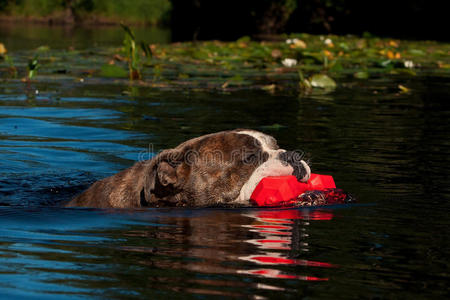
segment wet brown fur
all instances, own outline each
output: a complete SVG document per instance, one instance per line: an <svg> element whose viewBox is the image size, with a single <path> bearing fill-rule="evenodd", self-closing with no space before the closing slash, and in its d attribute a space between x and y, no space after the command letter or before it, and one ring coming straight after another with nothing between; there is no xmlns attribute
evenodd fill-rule
<svg viewBox="0 0 450 300"><path fill-rule="evenodd" d="M257 167L267 159L262 152L260 143L254 138L248 135L239 134L236 130L220 132L192 139L181 144L175 148L163 151L150 160L139 162L115 175L96 182L87 190L73 199L65 206L72 207L125 208L136 208L146 206L210 206L220 204L229 204L238 197L241 188ZM193 152L197 158L194 163L188 158ZM212 159L216 154L221 156L216 159Z"/></svg>

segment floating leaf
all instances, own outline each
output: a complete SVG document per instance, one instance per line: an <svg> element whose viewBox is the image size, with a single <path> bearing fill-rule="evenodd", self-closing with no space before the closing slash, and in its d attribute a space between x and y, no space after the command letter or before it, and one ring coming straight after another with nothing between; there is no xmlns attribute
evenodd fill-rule
<svg viewBox="0 0 450 300"><path fill-rule="evenodd" d="M339 42L339 47L344 50L347 51L351 50L350 49L347 43L341 42L340 44Z"/></svg>
<svg viewBox="0 0 450 300"><path fill-rule="evenodd" d="M36 49L37 52L48 52L50 49L50 47L46 45L41 45L43 46L40 46L37 48Z"/></svg>
<svg viewBox="0 0 450 300"><path fill-rule="evenodd" d="M388 60L381 62L380 65L381 66L385 68L390 67L392 67L392 60Z"/></svg>
<svg viewBox="0 0 450 300"><path fill-rule="evenodd" d="M236 75L230 78L229 80L232 81L236 83L240 83L240 82L244 81L244 79L240 74L236 74Z"/></svg>
<svg viewBox="0 0 450 300"><path fill-rule="evenodd" d="M411 90L408 88L402 85L398 85L399 90L400 88L401 93L409 93Z"/></svg>
<svg viewBox="0 0 450 300"><path fill-rule="evenodd" d="M332 61L328 64L328 66L329 70L333 72L341 72L344 68L340 60L336 59Z"/></svg>
<svg viewBox="0 0 450 300"><path fill-rule="evenodd" d="M327 89L332 89L336 88L337 84L336 83L333 79L328 76L324 74L316 74L312 76L309 81L310 81L312 87L322 88Z"/></svg>
<svg viewBox="0 0 450 300"><path fill-rule="evenodd" d="M442 62L443 61L438 61L437 63L439 68L444 69L450 69L450 64Z"/></svg>
<svg viewBox="0 0 450 300"><path fill-rule="evenodd" d="M112 65L106 64L101 67L100 75L104 77L109 77L126 78L129 74L126 70L119 66L115 65Z"/></svg>
<svg viewBox="0 0 450 300"><path fill-rule="evenodd" d="M366 71L361 71L354 73L354 75L353 76L358 79L368 79L369 77L369 73Z"/></svg>
<svg viewBox="0 0 450 300"><path fill-rule="evenodd" d="M273 93L275 91L276 87L276 85L275 84L272 84L268 85L262 86L262 90L263 90Z"/></svg>
<svg viewBox="0 0 450 300"><path fill-rule="evenodd" d="M401 74L409 75L414 76L416 76L417 75L415 71L410 69L405 69L401 68L403 69L395 68L397 69L393 69L388 73L396 75Z"/></svg>
<svg viewBox="0 0 450 300"><path fill-rule="evenodd" d="M268 125L261 126L261 129L268 130L278 130L283 128L287 128L286 127L285 125L280 125L282 124L274 123L276 124Z"/></svg>
<svg viewBox="0 0 450 300"><path fill-rule="evenodd" d="M422 56L426 55L426 52L422 50L418 49L409 49L408 52L409 54L417 56Z"/></svg>
<svg viewBox="0 0 450 300"><path fill-rule="evenodd" d="M319 64L323 64L323 55L320 53L306 52L302 52L301 55L302 60L308 60L308 59L313 61L314 62Z"/></svg>

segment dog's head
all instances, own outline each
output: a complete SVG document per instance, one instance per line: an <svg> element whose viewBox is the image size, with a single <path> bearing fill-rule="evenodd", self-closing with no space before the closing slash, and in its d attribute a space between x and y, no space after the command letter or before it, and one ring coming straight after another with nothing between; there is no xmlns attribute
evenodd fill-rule
<svg viewBox="0 0 450 300"><path fill-rule="evenodd" d="M273 137L254 130L235 130L216 133L189 140L172 149L165 150L150 161L150 168L141 199L141 204L153 206L162 205L181 205L196 206L213 205L226 203L247 204L250 197L256 186L263 177L270 176L295 175L299 180L304 182L308 180L311 172L309 167L302 159L302 155L297 152L289 152L279 148L276 141Z"/></svg>

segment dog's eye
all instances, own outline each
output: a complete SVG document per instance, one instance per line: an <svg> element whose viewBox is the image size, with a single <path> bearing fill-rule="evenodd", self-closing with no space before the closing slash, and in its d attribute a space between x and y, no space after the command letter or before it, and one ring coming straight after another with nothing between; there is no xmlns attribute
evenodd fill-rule
<svg viewBox="0 0 450 300"><path fill-rule="evenodd" d="M252 164L256 163L258 159L258 155L255 153L250 153L246 155L244 159L244 163L248 164Z"/></svg>

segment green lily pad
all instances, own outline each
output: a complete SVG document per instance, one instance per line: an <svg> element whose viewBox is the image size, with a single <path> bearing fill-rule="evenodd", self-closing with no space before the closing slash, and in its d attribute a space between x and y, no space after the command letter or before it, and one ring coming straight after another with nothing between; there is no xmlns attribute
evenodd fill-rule
<svg viewBox="0 0 450 300"><path fill-rule="evenodd" d="M101 67L100 75L104 77L111 77L124 78L128 77L128 71L119 66L116 65L112 65L106 64Z"/></svg>
<svg viewBox="0 0 450 300"><path fill-rule="evenodd" d="M413 55L418 56L422 56L426 55L426 52L420 49L409 49L408 52Z"/></svg>
<svg viewBox="0 0 450 300"><path fill-rule="evenodd" d="M366 71L361 71L354 73L354 75L353 76L358 79L368 79L369 77L369 73Z"/></svg>
<svg viewBox="0 0 450 300"><path fill-rule="evenodd" d="M48 52L50 49L50 47L46 45L41 45L43 46L40 46L37 48L36 49L37 52Z"/></svg>
<svg viewBox="0 0 450 300"><path fill-rule="evenodd" d="M327 89L332 89L336 88L337 84L336 83L333 79L328 76L324 74L315 74L309 80L312 87Z"/></svg>
<svg viewBox="0 0 450 300"><path fill-rule="evenodd" d="M415 71L410 69L392 69L390 72L390 74L398 75L399 74L403 74L408 75L415 76L417 75Z"/></svg>

